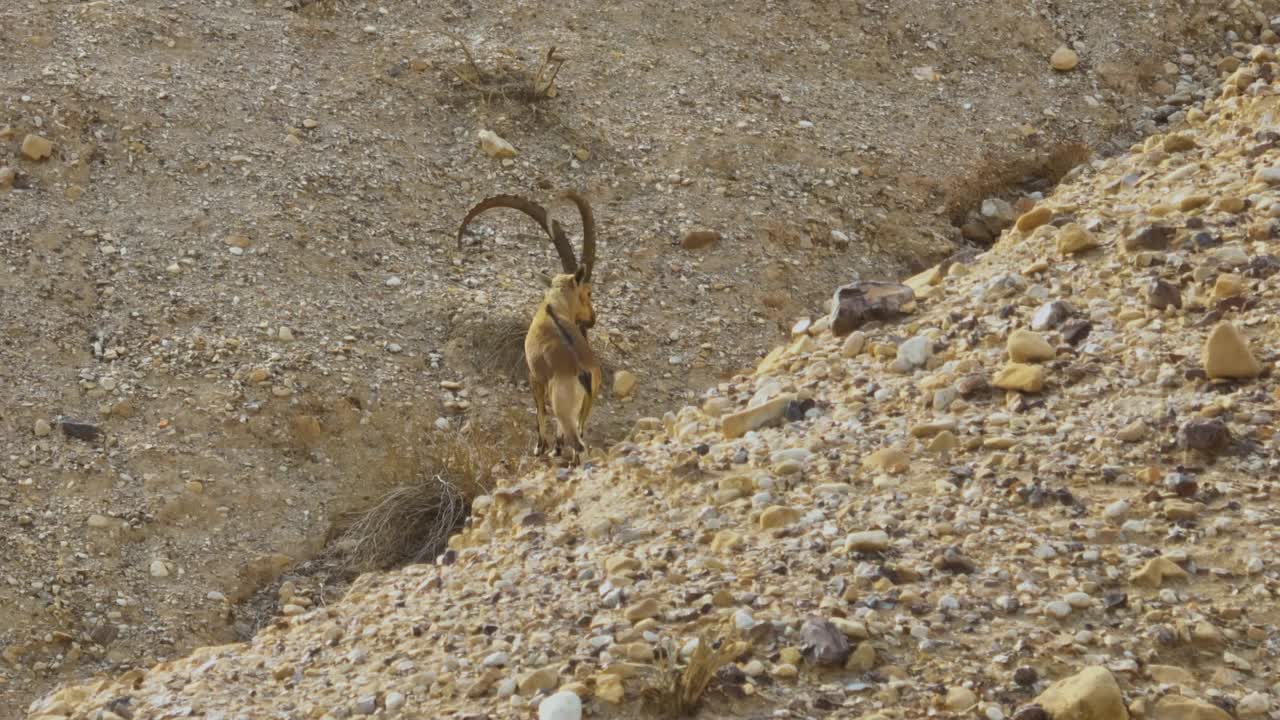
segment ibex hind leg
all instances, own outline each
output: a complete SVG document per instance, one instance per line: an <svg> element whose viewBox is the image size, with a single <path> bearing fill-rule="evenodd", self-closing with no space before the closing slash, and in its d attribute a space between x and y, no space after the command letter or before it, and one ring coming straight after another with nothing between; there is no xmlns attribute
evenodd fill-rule
<svg viewBox="0 0 1280 720"><path fill-rule="evenodd" d="M579 434L579 439L581 444L585 444L587 422L591 412L594 395L596 389L592 387L592 378L590 374L584 372L579 377L579 381L582 385L584 390L578 415L577 429Z"/></svg>
<svg viewBox="0 0 1280 720"><path fill-rule="evenodd" d="M580 453L585 449L580 439L577 420L584 394L576 382L558 382L553 385L551 401L552 410L559 425L561 437L571 463L576 464Z"/></svg>
<svg viewBox="0 0 1280 720"><path fill-rule="evenodd" d="M532 388L534 397L537 421L537 429L538 439L533 454L539 456L545 454L548 448L546 407L547 403L547 383L538 382L530 378L530 384Z"/></svg>

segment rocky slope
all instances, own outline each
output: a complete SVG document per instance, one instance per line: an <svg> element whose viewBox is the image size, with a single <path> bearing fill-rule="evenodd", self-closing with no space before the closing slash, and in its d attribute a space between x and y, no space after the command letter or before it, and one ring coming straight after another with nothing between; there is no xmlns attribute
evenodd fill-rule
<svg viewBox="0 0 1280 720"><path fill-rule="evenodd" d="M794 321L852 278L906 276L965 246L960 231L979 242L1017 215L1008 202L1030 201L1088 150L1106 154L1185 116L1187 107L1245 54L1230 42L1271 37L1276 1L1198 0L861 0L856 3L760 0L718 3L474 0L90 0L83 2L0 2L0 458L0 719L8 720L54 686L178 658L199 646L245 640L278 609L287 583L317 605L338 600L350 579L317 560L338 520L423 469L411 456L437 426L495 428L513 410L527 433L529 397L486 352L494 328L518 331L540 289L529 273L552 266L551 249L514 212L486 215L459 249L452 232L468 205L489 192L520 192L546 199L568 184L591 196L601 222L597 341L606 357L638 378L631 398L598 403L592 440L619 440L640 416L660 414L753 367ZM550 45L565 59L552 97L530 98L526 81ZM481 129L500 133L520 154L493 159L476 142ZM718 230L720 242L695 251L677 245L686 229ZM516 434L501 441L513 475L527 438ZM59 418L95 425L71 436Z"/></svg>
<svg viewBox="0 0 1280 720"><path fill-rule="evenodd" d="M1186 123L1115 158L1082 166L985 253L913 276L909 314L835 337L828 318L799 322L790 343L771 352L754 371L709 389L700 404L636 423L628 438L583 469L530 472L474 503L472 520L437 563L361 577L342 601L279 618L248 643L204 648L188 657L59 691L33 704L32 718L253 717L339 718L366 715L477 718L576 718L579 698L590 717L643 717L671 680L656 670L678 656L682 665L713 644L725 657L704 697L703 717L918 717L935 712L991 718L1272 718L1280 708L1276 479L1279 472L1280 352L1280 92L1274 46L1258 46L1225 78L1220 94L1186 113Z"/></svg>

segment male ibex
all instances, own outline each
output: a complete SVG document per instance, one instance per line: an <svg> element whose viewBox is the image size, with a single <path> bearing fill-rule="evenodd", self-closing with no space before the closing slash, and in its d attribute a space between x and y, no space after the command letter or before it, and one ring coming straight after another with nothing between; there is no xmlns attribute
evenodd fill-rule
<svg viewBox="0 0 1280 720"><path fill-rule="evenodd" d="M518 196L500 195L485 199L471 209L463 220L458 232L458 241L461 246L464 230L473 218L488 209L502 207L519 210L537 221L557 249L564 272L547 279L548 288L525 337L525 357L537 415L538 441L533 454L541 455L547 451L546 405L549 399L558 427L555 439L556 454L561 455L567 442L571 462L576 463L584 447L582 440L593 401L602 386L601 369L587 341L586 332L594 325L595 316L591 298L591 273L594 265L596 237L593 214L587 201L573 190L564 195L574 202L582 218L583 230L582 263L578 262L561 225L553 219L549 220L547 210L535 202Z"/></svg>

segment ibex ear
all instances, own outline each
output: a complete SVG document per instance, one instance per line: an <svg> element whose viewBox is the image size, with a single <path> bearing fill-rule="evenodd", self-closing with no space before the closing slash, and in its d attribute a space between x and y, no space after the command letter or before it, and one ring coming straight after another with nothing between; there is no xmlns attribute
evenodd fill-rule
<svg viewBox="0 0 1280 720"><path fill-rule="evenodd" d="M580 266L577 269L574 274L574 279L576 284L582 284L584 280L585 276L585 268Z"/></svg>

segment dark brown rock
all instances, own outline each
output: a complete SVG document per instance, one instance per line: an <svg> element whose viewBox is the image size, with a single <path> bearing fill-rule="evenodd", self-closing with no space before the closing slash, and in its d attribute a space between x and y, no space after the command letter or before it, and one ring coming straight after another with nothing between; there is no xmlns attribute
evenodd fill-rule
<svg viewBox="0 0 1280 720"><path fill-rule="evenodd" d="M805 622L801 630L802 653L809 662L818 666L843 667L852 651L849 642L843 633L832 622L816 616L810 616Z"/></svg>
<svg viewBox="0 0 1280 720"><path fill-rule="evenodd" d="M906 305L914 300L914 293L910 287L897 283L874 281L863 281L840 287L835 291L833 303L832 333L838 337L846 335L866 323L872 321L891 321L901 316Z"/></svg>
<svg viewBox="0 0 1280 720"><path fill-rule="evenodd" d="M1122 246L1126 251L1155 250L1164 250L1168 248L1174 236L1174 232L1170 227L1157 224L1144 226L1122 240Z"/></svg>
<svg viewBox="0 0 1280 720"><path fill-rule="evenodd" d="M1147 303L1150 307L1162 311L1169 307L1181 309L1182 305L1182 297L1179 287L1159 278L1152 278L1146 286Z"/></svg>
<svg viewBox="0 0 1280 720"><path fill-rule="evenodd" d="M1225 423L1220 420L1190 420L1180 428L1178 436L1179 447L1212 453L1216 453L1226 449L1231 445L1232 441L1231 433Z"/></svg>

